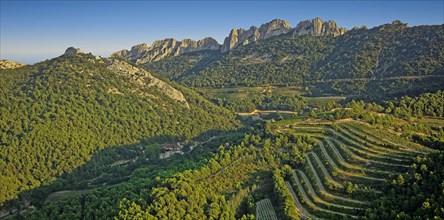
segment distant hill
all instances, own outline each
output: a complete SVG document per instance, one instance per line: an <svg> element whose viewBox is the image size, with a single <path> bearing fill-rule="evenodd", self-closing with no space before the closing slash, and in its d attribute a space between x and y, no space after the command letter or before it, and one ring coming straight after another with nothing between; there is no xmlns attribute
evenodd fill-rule
<svg viewBox="0 0 444 220"><path fill-rule="evenodd" d="M241 45L224 54L212 51L203 51L184 54L174 57L167 57L159 61L145 63L143 67L183 84L194 87L227 87L269 85L285 86L289 85L308 86L314 86L324 93L331 93L361 95L371 95L376 92L381 95L388 93L392 96L435 91L444 87L444 25L421 26L409 27L398 20L392 23L383 25L370 29L363 27L350 30L341 35L314 36L306 35L301 36L290 32L259 41L246 45Z"/></svg>
<svg viewBox="0 0 444 220"><path fill-rule="evenodd" d="M108 147L139 143L143 139L153 139L161 141L186 140L206 132L231 130L239 126L231 112L216 106L202 98L192 91L176 84L163 81L144 70L123 61L111 59L105 59L81 52L79 49L69 48L64 55L47 61L17 69L0 70L0 94L8 94L0 96L0 204L16 197L19 192L37 187L66 172L70 171L88 161L95 151Z"/></svg>

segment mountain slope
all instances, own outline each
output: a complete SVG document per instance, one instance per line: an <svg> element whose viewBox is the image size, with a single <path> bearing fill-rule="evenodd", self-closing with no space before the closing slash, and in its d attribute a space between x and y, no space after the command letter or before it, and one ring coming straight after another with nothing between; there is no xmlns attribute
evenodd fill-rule
<svg viewBox="0 0 444 220"><path fill-rule="evenodd" d="M444 25L408 27L399 21L394 21L393 23L379 26L369 30L361 29L350 31L341 37L337 38L336 46L323 63L318 64L314 70L317 75L325 79L364 78L381 78L397 76L404 76L444 74Z"/></svg>
<svg viewBox="0 0 444 220"><path fill-rule="evenodd" d="M287 21L279 19L275 19L260 26L261 27L252 26L248 29L238 28L233 28L225 39L222 45L212 38L208 37L198 41L187 39L180 41L170 38L154 41L150 47L144 43L133 46L129 51L124 49L116 52L111 55L111 57L128 60L137 64L146 64L181 55L202 51L209 52L207 51L217 52L220 54L225 53L239 47L258 42L272 37L290 33L300 36L310 35L311 36L339 36L345 33L347 29L339 27L334 21L324 21L320 18L316 18L311 20L301 21L294 29Z"/></svg>
<svg viewBox="0 0 444 220"><path fill-rule="evenodd" d="M395 21L391 24L386 24L371 29L361 28L356 28L336 37L332 36L314 36L310 35L300 36L292 32L235 48L224 54L214 54L199 52L168 58L157 62L145 63L145 68L159 73L164 76L189 86L200 87L221 87L271 85L284 86L288 85L307 86L315 86L327 93L352 94L357 95L376 91L383 93L394 88L402 87L407 94L434 91L442 88L444 72L444 26L440 25L408 27L399 21ZM319 29L314 29L309 33L317 33Z"/></svg>
<svg viewBox="0 0 444 220"><path fill-rule="evenodd" d="M147 72L120 61L97 58L89 54L75 52L54 59L14 70L0 70L0 94L2 94L0 101L0 164L0 204L16 197L19 192L37 187L64 173L72 170L91 158L93 152L107 147L138 143L143 139L157 139L167 141L178 139L189 139L205 132L234 129L238 124L234 119L234 115L228 111L214 105L187 89L173 84L171 85L154 77Z"/></svg>

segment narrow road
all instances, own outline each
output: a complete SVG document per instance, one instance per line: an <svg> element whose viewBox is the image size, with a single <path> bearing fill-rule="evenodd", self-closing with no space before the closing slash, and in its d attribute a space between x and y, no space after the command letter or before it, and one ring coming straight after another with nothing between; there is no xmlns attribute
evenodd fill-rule
<svg viewBox="0 0 444 220"><path fill-rule="evenodd" d="M366 134L366 135L374 137L374 138L382 140L386 142L395 146L397 146L407 151L408 151L420 154L427 155L431 150L431 149L415 143L410 143L408 144L414 148L417 148L425 150L426 152L414 150L414 149L406 147L403 145L393 142L392 141L388 139L374 134L365 130L361 130L360 128L356 128L353 124L352 126L353 126L358 130L361 132ZM367 125L361 122L356 122L364 124L364 126L368 126ZM404 139L403 141L405 141Z"/></svg>
<svg viewBox="0 0 444 220"><path fill-rule="evenodd" d="M307 160L314 170L311 159L308 156L308 155L312 155L315 159L322 171L326 179L328 180L338 187L343 188L343 185L339 183L332 178L329 173L320 160L317 156L317 155L311 152L310 151L307 155Z"/></svg>
<svg viewBox="0 0 444 220"><path fill-rule="evenodd" d="M331 138L325 137L325 139L328 145L333 151L340 161L340 163L347 167L352 167L355 169L362 170L362 171L375 173L389 175L393 173L385 171L384 171L360 167L362 166L353 165L344 160L343 156L342 155L334 145L330 139Z"/></svg>
<svg viewBox="0 0 444 220"><path fill-rule="evenodd" d="M236 114L244 116L257 114L264 113L276 113L293 114L297 114L298 112L291 111L287 110L257 110L257 109L252 112L236 112Z"/></svg>
<svg viewBox="0 0 444 220"><path fill-rule="evenodd" d="M325 212L331 214L335 214L343 216L349 216L353 218L357 218L357 216L349 215L342 213L329 210L321 208L316 205L310 200L297 176L293 175L296 183L298 186L299 191L304 199L306 201L307 205L311 206L312 209L319 211Z"/></svg>
<svg viewBox="0 0 444 220"><path fill-rule="evenodd" d="M360 144L355 141L350 139L351 138L346 137L340 133L335 131L332 129L328 128L327 130L331 131L333 134L340 137L346 141L354 145L356 147L361 149L351 148L352 149L361 153L365 155L367 155L371 157L384 159L389 160L395 162L395 161L401 163L403 163L402 164L392 163L394 164L406 167L403 164L408 163L410 161L393 158L382 155L380 155L379 152L373 150ZM346 146L350 148L348 145Z"/></svg>
<svg viewBox="0 0 444 220"><path fill-rule="evenodd" d="M322 150L324 156L334 168L336 168L339 172L343 174L351 177L354 178L364 179L374 181L385 181L385 179L378 178L366 176L364 176L348 172L344 170L337 166L329 155L324 146L322 142L318 140Z"/></svg>
<svg viewBox="0 0 444 220"><path fill-rule="evenodd" d="M320 198L319 195L316 194L316 192L310 182L306 175L302 171L298 170L299 175L300 174L311 194L324 203L328 204L328 205L344 209L351 210L363 210L362 208L346 206L332 203L327 202ZM293 173L294 178L297 178L297 175L294 170Z"/></svg>
<svg viewBox="0 0 444 220"><path fill-rule="evenodd" d="M288 181L285 181L286 185L288 189L291 193L292 194L295 205L299 210L300 211L299 215L304 218L307 219L319 219L312 215L303 207L298 198L296 193L294 191L291 185Z"/></svg>
<svg viewBox="0 0 444 220"><path fill-rule="evenodd" d="M373 159L364 158L360 156L353 152L351 151L354 150L358 150L345 144L339 140L333 137L328 137L331 139L337 142L343 150L347 152L354 158L362 161L366 163L370 163L388 166L396 167L409 168L409 166L405 165L389 163L381 161L371 160Z"/></svg>
<svg viewBox="0 0 444 220"><path fill-rule="evenodd" d="M323 145L322 141L318 140L318 142L322 152L327 159L333 167L338 168L338 165L335 163L326 150L324 145Z"/></svg>
<svg viewBox="0 0 444 220"><path fill-rule="evenodd" d="M327 172L328 175L330 179L332 179L330 175L328 173L326 169L323 165L321 161L317 155L313 153L314 154L312 154L315 159L320 166L324 173ZM377 193L381 193L381 191L375 190L373 190Z"/></svg>
<svg viewBox="0 0 444 220"><path fill-rule="evenodd" d="M339 127L340 131L348 136L353 141L354 141L362 146L362 147L367 146L366 148L370 151L374 153L386 152L387 153L392 157L395 159L396 158L400 161L404 161L406 162L411 160L414 156L413 156L409 153L404 154L404 153L399 152L403 150L396 150L388 148L378 146L374 145L370 145L359 137L350 131L342 127ZM378 149L381 151L376 150L374 149Z"/></svg>
<svg viewBox="0 0 444 220"><path fill-rule="evenodd" d="M324 79L319 81L320 83L329 82L343 82L362 81L384 81L389 80L408 79L414 79L433 78L440 78L444 77L444 75L421 75L417 76L397 76L381 78L373 78L375 77L369 78L354 78L334 79Z"/></svg>
<svg viewBox="0 0 444 220"><path fill-rule="evenodd" d="M346 162L341 153L340 152L339 153L337 149L332 147L333 143L326 137L325 139L328 145L332 148L336 155L339 159L341 162L346 163Z"/></svg>
<svg viewBox="0 0 444 220"><path fill-rule="evenodd" d="M343 197L334 195L328 192L324 186L313 165L310 160L307 160L308 163L312 174L314 174L315 179L319 190L324 192L330 196L338 200L340 200L353 203L364 204L368 204L368 203L356 200L350 199Z"/></svg>

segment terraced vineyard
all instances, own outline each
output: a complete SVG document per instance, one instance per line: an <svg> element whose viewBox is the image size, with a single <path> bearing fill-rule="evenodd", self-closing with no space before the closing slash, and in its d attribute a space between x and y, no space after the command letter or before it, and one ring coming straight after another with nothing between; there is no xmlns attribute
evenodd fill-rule
<svg viewBox="0 0 444 220"><path fill-rule="evenodd" d="M369 125L356 121L349 121L332 124L327 123L323 124L296 124L291 127L287 125L281 127L280 132L292 132L298 134L307 134L317 139L319 145L305 155L305 161L304 165L294 170L292 177L286 183L289 190L293 194L295 205L300 211L299 216L304 219L359 219L370 202L381 193L381 187L385 182L406 172L412 163L414 158L428 154L434 150L409 142L387 131L381 131Z"/></svg>
<svg viewBox="0 0 444 220"><path fill-rule="evenodd" d="M277 220L277 217L271 202L270 199L267 198L257 202L256 205L256 219L259 220Z"/></svg>

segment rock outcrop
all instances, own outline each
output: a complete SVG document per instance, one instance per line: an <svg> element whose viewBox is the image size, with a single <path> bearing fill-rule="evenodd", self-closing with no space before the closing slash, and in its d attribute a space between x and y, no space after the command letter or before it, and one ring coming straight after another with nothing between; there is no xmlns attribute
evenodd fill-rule
<svg viewBox="0 0 444 220"><path fill-rule="evenodd" d="M146 44L141 44L133 46L130 50L123 50L113 53L111 57L121 58L137 64L142 64L154 61L158 61L168 56L177 56L181 54L205 50L219 50L223 53L231 50L240 45L246 45L261 40L291 32L297 35L328 36L338 36L345 33L347 29L339 27L334 21L324 21L318 17L312 20L302 21L293 29L287 21L279 19L275 19L270 22L263 24L258 28L252 25L248 30L242 29L232 29L228 37L225 38L223 45L219 45L217 41L210 37L197 41L186 39L179 41L171 38L155 41L150 47Z"/></svg>
<svg viewBox="0 0 444 220"><path fill-rule="evenodd" d="M305 35L318 36L333 36L335 37L344 34L347 30L344 28L340 27L333 21L325 21L325 22L321 19L319 18L315 18L315 19L303 21L298 24L294 29L293 34L301 36Z"/></svg>
<svg viewBox="0 0 444 220"><path fill-rule="evenodd" d="M114 57L126 59L137 64L141 64L154 61L158 61L168 56L177 56L184 53L194 52L198 51L207 50L219 50L220 46L217 41L212 38L208 37L198 41L196 41L189 39L185 39L181 41L171 38L155 41L150 47L146 44L141 44L133 46L130 51L124 50L119 51L112 54L112 57Z"/></svg>
<svg viewBox="0 0 444 220"><path fill-rule="evenodd" d="M78 54L83 54L84 52L78 48L70 47L69 48L68 47L63 55Z"/></svg>
<svg viewBox="0 0 444 220"><path fill-rule="evenodd" d="M254 26L250 27L251 28L247 30L241 29L232 29L228 37L224 39L224 43L221 48L221 52L226 52L240 45L244 45L264 39L283 34L290 32L291 28L290 24L286 21L278 19L276 19L268 23L263 24L258 28Z"/></svg>
<svg viewBox="0 0 444 220"><path fill-rule="evenodd" d="M19 63L7 60L0 60L0 69L13 69L18 68L24 66L26 66L26 64Z"/></svg>
<svg viewBox="0 0 444 220"><path fill-rule="evenodd" d="M181 103L186 107L189 108L189 105L185 97L181 92L170 85L159 79L153 76L145 70L134 66L124 61L113 59L105 59L105 62L108 69L117 74L127 77L131 81L143 87L154 87L158 89L162 93L168 97Z"/></svg>
<svg viewBox="0 0 444 220"><path fill-rule="evenodd" d="M384 24L377 27L376 28L380 31L387 31L400 30L405 29L409 26L408 25L407 23L404 23L398 20L394 20L391 24Z"/></svg>

